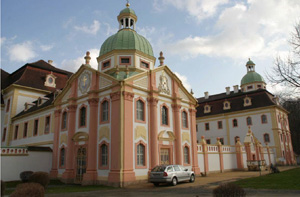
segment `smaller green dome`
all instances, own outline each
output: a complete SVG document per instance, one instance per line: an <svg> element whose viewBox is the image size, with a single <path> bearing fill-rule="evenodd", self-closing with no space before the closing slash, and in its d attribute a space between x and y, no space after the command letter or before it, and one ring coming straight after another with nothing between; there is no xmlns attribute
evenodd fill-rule
<svg viewBox="0 0 300 197"><path fill-rule="evenodd" d="M252 72L248 72L242 79L241 82L241 86L247 84L255 82L261 82L265 83L265 82L262 76L259 74L253 71L250 71Z"/></svg>
<svg viewBox="0 0 300 197"><path fill-rule="evenodd" d="M120 11L120 15L124 13L130 13L136 15L134 10L130 8L126 8Z"/></svg>

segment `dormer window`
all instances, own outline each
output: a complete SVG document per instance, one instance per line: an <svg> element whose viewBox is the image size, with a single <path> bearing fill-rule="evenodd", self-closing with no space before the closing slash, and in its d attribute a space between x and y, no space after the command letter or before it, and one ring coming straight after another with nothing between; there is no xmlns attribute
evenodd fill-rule
<svg viewBox="0 0 300 197"><path fill-rule="evenodd" d="M244 107L249 106L251 106L252 105L251 98L247 96L244 98Z"/></svg>
<svg viewBox="0 0 300 197"><path fill-rule="evenodd" d="M37 105L38 103L38 106L42 105L44 102L45 101L50 99L46 97L39 97L38 100Z"/></svg>
<svg viewBox="0 0 300 197"><path fill-rule="evenodd" d="M50 75L49 73L46 77L46 79L44 85L46 86L55 88L56 86L55 80L57 77L53 75L53 73L52 71Z"/></svg>
<svg viewBox="0 0 300 197"><path fill-rule="evenodd" d="M24 111L27 111L30 107L31 106L35 105L32 103L27 103L27 102L23 105L25 106Z"/></svg>
<svg viewBox="0 0 300 197"><path fill-rule="evenodd" d="M210 113L211 111L211 106L207 104L204 106L204 113Z"/></svg>
<svg viewBox="0 0 300 197"><path fill-rule="evenodd" d="M38 106L40 106L42 104L42 100L40 96L38 99Z"/></svg>
<svg viewBox="0 0 300 197"><path fill-rule="evenodd" d="M224 101L223 106L223 110L228 110L232 107L230 107L230 102L228 101Z"/></svg>

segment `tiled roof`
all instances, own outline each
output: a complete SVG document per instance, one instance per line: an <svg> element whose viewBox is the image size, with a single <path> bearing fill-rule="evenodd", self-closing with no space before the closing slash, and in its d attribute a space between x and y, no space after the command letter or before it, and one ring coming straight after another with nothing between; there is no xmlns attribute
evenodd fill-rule
<svg viewBox="0 0 300 197"><path fill-rule="evenodd" d="M31 103L35 104L33 106L29 106L29 109L25 111L26 110L21 111L20 113L15 116L16 117L17 117L30 113L35 111L46 107L52 104L54 100L54 92L51 93L45 96L43 96L49 99L45 101L44 100L42 104L38 106L37 104L38 100L37 100Z"/></svg>
<svg viewBox="0 0 300 197"><path fill-rule="evenodd" d="M269 106L276 105L276 101L274 99L274 95L273 95L269 92L267 90L261 89L256 91L250 92L243 92L239 91L238 93L234 93L232 90L229 95L225 95L227 94L225 93L209 96L208 100L203 97L199 98L198 97L198 102L199 106L197 108L197 117L201 117L213 115L222 114L233 112L241 111L251 109L264 107ZM252 104L250 106L244 107L244 98L247 96L251 98L251 102ZM223 110L223 102L226 100L230 102L230 109L226 110ZM209 113L204 113L204 106L207 104L211 106L211 112Z"/></svg>
<svg viewBox="0 0 300 197"><path fill-rule="evenodd" d="M53 66L42 60L38 60L40 61L25 64L25 65L8 76L7 75L5 71L5 73L1 71L1 79L3 74L5 77L5 81L1 84L1 88L4 89L11 85L11 84L15 84L33 88L45 90L53 92L56 89L61 89L65 86L67 81L73 73L60 69L56 68ZM56 88L48 87L44 85L45 81L47 75L51 73L52 71L53 75L57 77L55 81L56 85Z"/></svg>

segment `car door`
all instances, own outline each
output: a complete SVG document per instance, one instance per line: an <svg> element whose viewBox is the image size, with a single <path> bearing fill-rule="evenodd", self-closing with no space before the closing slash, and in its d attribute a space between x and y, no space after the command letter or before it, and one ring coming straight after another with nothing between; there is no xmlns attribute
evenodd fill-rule
<svg viewBox="0 0 300 197"><path fill-rule="evenodd" d="M175 171L177 179L178 179L178 183L179 182L184 180L184 175L179 166L178 165L174 165L173 167Z"/></svg>
<svg viewBox="0 0 300 197"><path fill-rule="evenodd" d="M186 170L183 166L179 166L182 172L183 178L185 180L189 180L190 178L190 173L187 171Z"/></svg>

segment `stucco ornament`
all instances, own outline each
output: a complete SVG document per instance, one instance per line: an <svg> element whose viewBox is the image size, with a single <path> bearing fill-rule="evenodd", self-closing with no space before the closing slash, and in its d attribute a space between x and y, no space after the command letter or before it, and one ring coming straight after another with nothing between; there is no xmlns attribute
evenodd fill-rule
<svg viewBox="0 0 300 197"><path fill-rule="evenodd" d="M91 77L90 73L86 72L85 72L80 76L79 81L79 88L82 94L86 93L90 86L91 81Z"/></svg>
<svg viewBox="0 0 300 197"><path fill-rule="evenodd" d="M170 94L170 90L168 84L168 78L166 76L164 71L162 71L162 73L160 77L160 82L158 88L159 92L161 93Z"/></svg>

